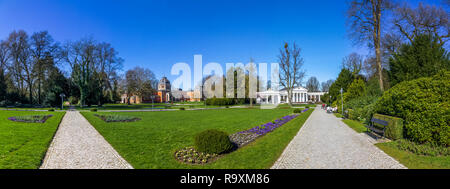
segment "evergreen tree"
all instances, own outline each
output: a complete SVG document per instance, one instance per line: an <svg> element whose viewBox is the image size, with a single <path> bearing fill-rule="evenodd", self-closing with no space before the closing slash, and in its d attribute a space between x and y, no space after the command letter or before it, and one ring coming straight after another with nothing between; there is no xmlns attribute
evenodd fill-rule
<svg viewBox="0 0 450 189"><path fill-rule="evenodd" d="M333 102L340 98L340 89L343 88L344 94L347 90L348 86L352 83L353 79L353 75L352 72L347 69L343 68L340 73L338 77L334 83L330 86L329 92L329 96L331 96L331 101Z"/></svg>
<svg viewBox="0 0 450 189"><path fill-rule="evenodd" d="M434 75L438 73L441 69L450 70L450 65L449 54L440 44L439 46L438 40L429 35L421 35L417 36L411 44L404 44L399 50L389 61L390 65L390 69L389 76L390 76L392 85L394 85L403 81L407 81L415 79L422 77L429 77Z"/></svg>

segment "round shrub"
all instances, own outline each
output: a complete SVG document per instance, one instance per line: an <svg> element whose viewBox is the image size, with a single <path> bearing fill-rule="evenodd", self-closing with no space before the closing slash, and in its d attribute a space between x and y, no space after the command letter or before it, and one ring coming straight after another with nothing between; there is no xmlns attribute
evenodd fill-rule
<svg viewBox="0 0 450 189"><path fill-rule="evenodd" d="M298 113L302 113L302 109L296 108L298 109L294 109L293 113L297 113L298 115Z"/></svg>
<svg viewBox="0 0 450 189"><path fill-rule="evenodd" d="M196 135L195 138L194 143L197 150L201 152L213 154L220 154L231 150L233 146L229 138L228 134L222 131L214 130L206 130Z"/></svg>
<svg viewBox="0 0 450 189"><path fill-rule="evenodd" d="M430 78L421 78L414 80L402 82L385 92L376 104L375 109L377 113L402 118L404 119L405 137L420 144L427 143L448 146L450 145L450 81L450 71L441 71L440 73Z"/></svg>
<svg viewBox="0 0 450 189"><path fill-rule="evenodd" d="M180 107L179 110L184 111L186 109L184 107Z"/></svg>
<svg viewBox="0 0 450 189"><path fill-rule="evenodd" d="M49 109L48 110L48 111L53 112L56 110L52 108L51 108Z"/></svg>
<svg viewBox="0 0 450 189"><path fill-rule="evenodd" d="M89 110L92 112L97 112L97 108L93 108Z"/></svg>

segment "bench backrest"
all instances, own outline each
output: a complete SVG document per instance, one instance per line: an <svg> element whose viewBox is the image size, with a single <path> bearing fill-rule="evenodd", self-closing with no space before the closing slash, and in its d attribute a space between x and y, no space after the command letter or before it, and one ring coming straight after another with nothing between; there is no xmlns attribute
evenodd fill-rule
<svg viewBox="0 0 450 189"><path fill-rule="evenodd" d="M379 125L387 126L388 124L388 122L387 121L374 118L373 117L371 121L374 123L381 124Z"/></svg>

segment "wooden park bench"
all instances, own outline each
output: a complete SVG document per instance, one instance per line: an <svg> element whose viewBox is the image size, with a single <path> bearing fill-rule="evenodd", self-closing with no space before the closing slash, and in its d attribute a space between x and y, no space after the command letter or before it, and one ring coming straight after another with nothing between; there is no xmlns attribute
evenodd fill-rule
<svg viewBox="0 0 450 189"><path fill-rule="evenodd" d="M364 126L369 130L375 133L380 135L384 138L385 131L387 126L388 126L388 122L387 121L375 118L372 118L371 120L371 124L369 125ZM380 126L384 128L382 129L378 128L377 126ZM375 123L379 125L375 126Z"/></svg>

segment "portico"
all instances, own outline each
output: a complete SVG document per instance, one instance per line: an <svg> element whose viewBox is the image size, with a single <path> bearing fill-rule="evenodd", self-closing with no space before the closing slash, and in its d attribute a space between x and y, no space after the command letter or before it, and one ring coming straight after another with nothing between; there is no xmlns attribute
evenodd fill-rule
<svg viewBox="0 0 450 189"><path fill-rule="evenodd" d="M270 90L262 92L258 92L257 95L257 102L263 104L274 104L287 103L289 102L288 98L288 94L287 90L283 89L284 90L276 91ZM324 94L324 92L310 92L305 88L301 87L297 87L292 90L292 103L302 103L315 102L319 102L320 100L320 96Z"/></svg>

